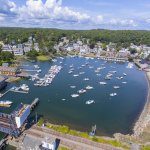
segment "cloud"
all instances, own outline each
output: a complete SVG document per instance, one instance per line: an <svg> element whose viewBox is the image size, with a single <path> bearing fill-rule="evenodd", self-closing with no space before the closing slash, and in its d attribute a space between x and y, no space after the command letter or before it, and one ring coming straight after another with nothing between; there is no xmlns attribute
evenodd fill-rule
<svg viewBox="0 0 150 150"><path fill-rule="evenodd" d="M137 26L137 25L134 20L130 19L112 19L109 21L110 24L115 25L130 26Z"/></svg>
<svg viewBox="0 0 150 150"><path fill-rule="evenodd" d="M146 23L150 23L150 18L148 19L146 19Z"/></svg>
<svg viewBox="0 0 150 150"><path fill-rule="evenodd" d="M0 13L7 14L13 14L14 13L16 8L16 4L14 2L7 0L0 0Z"/></svg>
<svg viewBox="0 0 150 150"><path fill-rule="evenodd" d="M93 15L89 13L85 13L72 8L67 7L62 5L62 0L46 0L44 3L43 0L27 0L25 4L20 6L19 6L10 0L0 0L0 16L1 26L5 25L10 26L16 26L37 27L52 27L65 28L65 26L68 28L75 28L73 29L80 28L85 29L94 27L99 28L101 27L104 28L107 26L131 27L135 27L137 25L133 19L112 19L108 15L106 19L102 14Z"/></svg>

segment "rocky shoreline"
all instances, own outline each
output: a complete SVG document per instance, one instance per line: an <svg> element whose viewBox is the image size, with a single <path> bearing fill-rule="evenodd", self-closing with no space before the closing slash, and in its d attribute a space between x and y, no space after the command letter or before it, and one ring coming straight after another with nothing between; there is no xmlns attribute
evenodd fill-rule
<svg viewBox="0 0 150 150"><path fill-rule="evenodd" d="M144 107L142 112L140 116L139 117L139 118L135 124L134 128L133 129L133 135L131 135L136 137L139 136L143 133L144 130L150 122L150 72L145 72L146 78L147 78L148 88L147 100Z"/></svg>

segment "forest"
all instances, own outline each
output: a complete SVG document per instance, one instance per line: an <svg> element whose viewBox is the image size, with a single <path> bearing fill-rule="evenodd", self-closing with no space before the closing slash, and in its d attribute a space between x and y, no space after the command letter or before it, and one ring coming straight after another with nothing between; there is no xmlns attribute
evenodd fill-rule
<svg viewBox="0 0 150 150"><path fill-rule="evenodd" d="M144 44L148 46L150 46L150 31L140 30L105 30L101 29L89 30L66 30L56 29L36 28L14 28L10 27L10 28L1 27L0 30L0 41L2 41L6 44L17 43L23 43L28 41L28 37L30 36L34 37L39 44L40 49L42 49L46 47L49 51L53 51L53 47L55 43L56 44L60 41L62 37L66 37L71 41L76 42L78 38L79 39L82 40L84 44L87 44L87 40L84 39L89 39L89 44L94 46L98 41L99 41L105 44L108 44L109 42L116 43L117 47L127 47L132 43L136 45Z"/></svg>

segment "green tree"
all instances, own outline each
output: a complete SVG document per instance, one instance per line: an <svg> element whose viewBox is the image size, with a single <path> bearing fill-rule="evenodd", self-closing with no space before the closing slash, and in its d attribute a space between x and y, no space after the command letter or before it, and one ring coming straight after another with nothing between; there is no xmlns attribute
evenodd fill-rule
<svg viewBox="0 0 150 150"><path fill-rule="evenodd" d="M1 60L10 62L13 58L14 60L14 55L11 53L6 51L2 51L1 54Z"/></svg>

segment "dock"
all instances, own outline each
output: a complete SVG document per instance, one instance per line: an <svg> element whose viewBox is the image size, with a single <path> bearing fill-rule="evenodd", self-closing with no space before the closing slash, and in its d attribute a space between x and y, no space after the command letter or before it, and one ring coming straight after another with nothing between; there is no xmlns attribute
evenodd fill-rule
<svg viewBox="0 0 150 150"><path fill-rule="evenodd" d="M127 62L127 60L128 59L124 58L110 57L100 56L99 58L103 60L109 61L122 62Z"/></svg>
<svg viewBox="0 0 150 150"><path fill-rule="evenodd" d="M27 94L29 92L24 91L14 90L10 89L9 91L18 93Z"/></svg>
<svg viewBox="0 0 150 150"><path fill-rule="evenodd" d="M21 69L21 71L28 72L40 72L41 70L40 69L36 70L31 70L25 69Z"/></svg>
<svg viewBox="0 0 150 150"><path fill-rule="evenodd" d="M0 93L0 98L7 94L9 92L14 92L18 93L27 94L29 92L25 91L13 90L11 87L10 89L3 93Z"/></svg>
<svg viewBox="0 0 150 150"><path fill-rule="evenodd" d="M0 98L7 94L9 92L10 92L11 89L8 90L4 93L0 93Z"/></svg>
<svg viewBox="0 0 150 150"><path fill-rule="evenodd" d="M31 108L32 111L39 103L40 102L39 98L35 98L33 102L32 102L30 106Z"/></svg>

